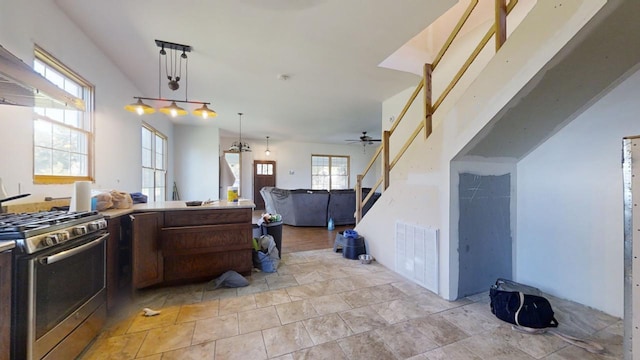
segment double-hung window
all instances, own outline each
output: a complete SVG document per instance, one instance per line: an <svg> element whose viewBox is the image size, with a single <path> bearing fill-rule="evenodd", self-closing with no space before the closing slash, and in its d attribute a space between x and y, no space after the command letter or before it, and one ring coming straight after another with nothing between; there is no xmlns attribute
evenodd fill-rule
<svg viewBox="0 0 640 360"><path fill-rule="evenodd" d="M341 189L349 189L349 156L321 155L312 155L312 171L311 175L312 183L312 189L316 190L320 190L324 189L328 190Z"/></svg>
<svg viewBox="0 0 640 360"><path fill-rule="evenodd" d="M86 111L66 108L59 108L34 106L34 146L33 155L34 161L33 170L35 183L70 183L80 180L93 180L93 141L94 137L92 116L93 102L93 86L81 77L41 49L35 48L34 70L54 84L74 96L84 101Z"/></svg>
<svg viewBox="0 0 640 360"><path fill-rule="evenodd" d="M141 192L147 196L149 201L162 201L166 200L166 179L167 147L167 137L147 124L143 123L142 130L142 188Z"/></svg>

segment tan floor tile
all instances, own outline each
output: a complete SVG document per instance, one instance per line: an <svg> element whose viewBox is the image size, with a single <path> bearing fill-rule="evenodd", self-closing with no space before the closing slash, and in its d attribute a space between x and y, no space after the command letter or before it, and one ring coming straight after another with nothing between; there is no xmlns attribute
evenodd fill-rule
<svg viewBox="0 0 640 360"><path fill-rule="evenodd" d="M238 317L237 313L221 316L214 318L210 318L196 321L192 342L192 344L197 344L206 342L235 336L239 334L238 323Z"/></svg>
<svg viewBox="0 0 640 360"><path fill-rule="evenodd" d="M361 307L381 302L378 298L374 297L367 287L363 289L361 289L340 293L340 297L353 308Z"/></svg>
<svg viewBox="0 0 640 360"><path fill-rule="evenodd" d="M262 330L274 327L281 326L280 320L274 306L262 308L238 313L238 319L240 334L248 333L259 330Z"/></svg>
<svg viewBox="0 0 640 360"><path fill-rule="evenodd" d="M447 320L468 334L473 335L483 333L490 332L501 326L500 320L499 320L487 310L489 304L479 303L474 303L446 311L440 314ZM478 308L477 304L482 305Z"/></svg>
<svg viewBox="0 0 640 360"><path fill-rule="evenodd" d="M195 322L192 322L149 330L148 334L141 346L137 356L142 357L190 346L194 330Z"/></svg>
<svg viewBox="0 0 640 360"><path fill-rule="evenodd" d="M346 356L338 344L334 341L333 341L294 352L291 360L324 360L328 359L335 360L347 360Z"/></svg>
<svg viewBox="0 0 640 360"><path fill-rule="evenodd" d="M282 324L287 324L317 316L318 314L312 305L310 301L306 300L301 300L283 304L276 305L276 309L279 317Z"/></svg>
<svg viewBox="0 0 640 360"><path fill-rule="evenodd" d="M300 267L298 265L290 264L292 265L287 264L283 264L281 261L280 266L279 265L277 272L280 275L291 275L299 273L301 273Z"/></svg>
<svg viewBox="0 0 640 360"><path fill-rule="evenodd" d="M261 331L257 331L255 332L236 336L219 340L216 342L215 357L216 360L260 360L267 359L267 356Z"/></svg>
<svg viewBox="0 0 640 360"><path fill-rule="evenodd" d="M191 346L184 348L167 352L162 355L162 360L213 360L215 355L215 342L214 341Z"/></svg>
<svg viewBox="0 0 640 360"><path fill-rule="evenodd" d="M259 308L291 302L291 300L286 290L284 289L280 289L278 290L274 290L260 293L255 295L256 305Z"/></svg>
<svg viewBox="0 0 640 360"><path fill-rule="evenodd" d="M219 315L225 315L238 312L243 311L251 310L256 308L255 298L254 295L246 295L233 298L220 299L219 308Z"/></svg>
<svg viewBox="0 0 640 360"><path fill-rule="evenodd" d="M483 359L502 360L530 360L534 358L510 345L502 339L496 337L491 333L485 334L475 335L455 343L461 345Z"/></svg>
<svg viewBox="0 0 640 360"><path fill-rule="evenodd" d="M568 301L550 298L563 332L601 342L608 351L603 355L594 355L572 345L565 345L551 335L527 335L513 332L509 325L497 319L490 311L487 291L452 303L415 284L407 281L377 263L363 265L326 249L284 255L278 273L253 273L250 278L251 286L243 288L223 288L212 291L203 291L206 284L200 284L139 290L135 292L131 302L118 307L116 314L110 314L107 325L81 359L189 359L212 358L217 355L216 359L266 359L268 354L274 359L284 360L305 359L384 359L407 358L411 360L529 360L535 358L547 360L609 360L623 358L622 343L624 328L621 320ZM161 310L161 315L152 317L140 316L143 307ZM351 309L351 305L372 304ZM177 304L169 307L162 304Z"/></svg>
<svg viewBox="0 0 640 360"><path fill-rule="evenodd" d="M329 295L336 294L348 291L354 290L354 288L350 286L348 282L343 281L343 279L331 279L317 284L322 286L323 291L323 295Z"/></svg>
<svg viewBox="0 0 640 360"><path fill-rule="evenodd" d="M438 314L411 320L408 323L409 325L427 336L430 340L434 342L439 346L447 345L469 337L469 335L464 332L453 324L447 321L444 317Z"/></svg>
<svg viewBox="0 0 640 360"><path fill-rule="evenodd" d="M494 330L492 333L494 336L503 338L508 343L514 347L528 354L537 359L543 358L543 357L555 352L567 345L563 340L551 334L538 334L540 335L527 334L516 331L507 326L503 326Z"/></svg>
<svg viewBox="0 0 640 360"><path fill-rule="evenodd" d="M359 308L350 310L339 313L340 317L344 320L354 333L360 333L372 330L381 327L389 325L384 318L383 318L370 307Z"/></svg>
<svg viewBox="0 0 640 360"><path fill-rule="evenodd" d="M327 295L309 299L317 313L321 315L340 312L351 309L351 306L342 299L340 295L335 294L333 295Z"/></svg>
<svg viewBox="0 0 640 360"><path fill-rule="evenodd" d="M146 332L137 332L135 333L97 339L96 341L86 353L82 359L89 360L134 359L147 334Z"/></svg>
<svg viewBox="0 0 640 360"><path fill-rule="evenodd" d="M422 310L416 303L416 302L409 299L403 299L399 300L395 300L378 304L375 304L371 306L376 312L390 324L396 323L423 316L429 313Z"/></svg>
<svg viewBox="0 0 640 360"><path fill-rule="evenodd" d="M219 288L214 290L208 291L205 290L203 293L203 301L211 301L209 300L228 298L237 296L237 288Z"/></svg>
<svg viewBox="0 0 640 360"><path fill-rule="evenodd" d="M285 354L287 355L278 356L280 357L271 358L271 360L294 360L292 354Z"/></svg>
<svg viewBox="0 0 640 360"><path fill-rule="evenodd" d="M160 311L160 314L153 316L149 316L149 317L142 315L142 311L137 315L135 317L131 325L127 331L127 333L130 333L152 329L160 327L163 327L174 324L176 320L180 310L180 306L173 306L173 307L158 309L152 309Z"/></svg>
<svg viewBox="0 0 640 360"><path fill-rule="evenodd" d="M428 313L436 313L470 304L471 302L467 299L462 299L454 301L448 301L433 293L427 291L427 293L416 295L409 298L416 303L422 310Z"/></svg>
<svg viewBox="0 0 640 360"><path fill-rule="evenodd" d="M484 360L472 351L463 346L457 343L454 343L449 345L432 350L427 352L422 355L424 357L419 360L425 359L426 360Z"/></svg>
<svg viewBox="0 0 640 360"><path fill-rule="evenodd" d="M385 346L384 342L380 336L374 332L367 332L365 333L356 335L343 339L337 341L339 345L350 360L351 359L370 359L381 360L394 359L396 358L392 351L387 347Z"/></svg>
<svg viewBox="0 0 640 360"><path fill-rule="evenodd" d="M294 275L281 275L283 276L271 277L267 278L267 283L270 290L274 290L279 289L286 288L299 285L295 279Z"/></svg>
<svg viewBox="0 0 640 360"><path fill-rule="evenodd" d="M302 321L315 345L346 337L352 335L353 333L347 325L337 313L309 319Z"/></svg>
<svg viewBox="0 0 640 360"><path fill-rule="evenodd" d="M177 306L187 304L192 304L201 302L203 298L203 291L201 286L198 288L192 288L186 289L181 292L169 294L166 299L162 307Z"/></svg>
<svg viewBox="0 0 640 360"><path fill-rule="evenodd" d="M136 360L161 360L163 356L163 354L155 354L150 356L140 357L136 358Z"/></svg>
<svg viewBox="0 0 640 360"><path fill-rule="evenodd" d="M315 297L321 296L325 294L325 288L322 284L318 283L308 284L297 286L290 287L286 288L288 294L292 301L295 301L309 299Z"/></svg>
<svg viewBox="0 0 640 360"><path fill-rule="evenodd" d="M321 272L315 271L311 271L313 272L293 274L297 283L302 285L305 284L313 283L323 281L327 279L327 277Z"/></svg>
<svg viewBox="0 0 640 360"><path fill-rule="evenodd" d="M381 302L394 300L398 299L402 299L408 297L404 293L397 288L389 284L380 285L368 288L369 292L376 298Z"/></svg>
<svg viewBox="0 0 640 360"><path fill-rule="evenodd" d="M282 355L314 345L302 322L298 322L274 328L268 329L262 331L265 344L269 357L273 357Z"/></svg>
<svg viewBox="0 0 640 360"><path fill-rule="evenodd" d="M212 301L203 302L195 304L183 305L180 309L176 322L177 323L193 321L200 320L205 318L209 318L218 316L219 300L214 300Z"/></svg>
<svg viewBox="0 0 640 360"><path fill-rule="evenodd" d="M399 281L391 283L391 285L397 288L408 296L412 296L426 293L430 292L427 289L415 284L408 281Z"/></svg>
<svg viewBox="0 0 640 360"><path fill-rule="evenodd" d="M237 288L237 292L238 296L240 296L259 293L267 291L269 291L269 288L267 284L266 279L259 279L261 280L253 281L250 285L243 287L241 287Z"/></svg>
<svg viewBox="0 0 640 360"><path fill-rule="evenodd" d="M375 331L382 339L387 347L403 359L420 354L424 352L438 347L439 345L427 336L422 333L408 322L405 322L393 325L375 330Z"/></svg>

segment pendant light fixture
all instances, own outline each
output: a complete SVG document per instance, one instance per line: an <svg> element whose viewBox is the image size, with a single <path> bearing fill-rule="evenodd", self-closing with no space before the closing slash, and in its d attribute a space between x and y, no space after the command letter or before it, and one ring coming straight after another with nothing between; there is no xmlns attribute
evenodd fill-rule
<svg viewBox="0 0 640 360"><path fill-rule="evenodd" d="M238 113L239 117L239 141L234 141L230 147L228 151L231 152L237 153L244 152L250 152L252 151L248 143L242 141L242 124L241 126L242 117L243 113L240 112Z"/></svg>
<svg viewBox="0 0 640 360"><path fill-rule="evenodd" d="M265 151L265 155L268 156L270 155L269 144L269 136L266 136L267 146L266 150Z"/></svg>
<svg viewBox="0 0 640 360"><path fill-rule="evenodd" d="M135 96L136 102L125 106L126 110L141 115L154 113L155 109L149 105L145 104L143 100L163 102L170 102L170 104L160 108L159 111L173 117L182 116L188 113L185 109L177 105L177 103L194 104L202 106L192 111L192 114L205 119L217 116L215 111L207 107L211 102L188 101L188 59L187 52L191 52L191 46L164 41L159 40L155 40L156 45L162 49L159 51L158 68L158 98L142 97ZM166 78L169 80L168 87L173 91L180 89L180 81L182 77L183 60L185 71L185 100L169 99L162 98L161 93L161 73L163 58Z"/></svg>

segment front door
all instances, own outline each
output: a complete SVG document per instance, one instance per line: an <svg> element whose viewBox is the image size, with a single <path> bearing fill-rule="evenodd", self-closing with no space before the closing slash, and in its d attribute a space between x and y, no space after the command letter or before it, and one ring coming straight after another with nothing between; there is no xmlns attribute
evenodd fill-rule
<svg viewBox="0 0 640 360"><path fill-rule="evenodd" d="M254 177L253 181L254 187L254 202L257 210L265 209L265 205L264 200L260 194L260 189L266 186L270 186L274 187L276 183L276 170L275 161L259 160L254 160L254 172L253 170Z"/></svg>

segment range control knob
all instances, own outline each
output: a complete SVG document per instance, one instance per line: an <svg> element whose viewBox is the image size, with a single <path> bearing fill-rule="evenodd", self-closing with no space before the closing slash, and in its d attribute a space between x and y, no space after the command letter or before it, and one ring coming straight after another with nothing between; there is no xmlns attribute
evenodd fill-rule
<svg viewBox="0 0 640 360"><path fill-rule="evenodd" d="M59 242L64 242L68 240L69 240L70 236L69 232L65 230L58 233L56 233Z"/></svg>
<svg viewBox="0 0 640 360"><path fill-rule="evenodd" d="M57 234L52 234L45 236L43 242L44 240L45 245L50 246L52 246L58 243L59 241Z"/></svg>
<svg viewBox="0 0 640 360"><path fill-rule="evenodd" d="M81 225L74 227L73 230L72 229L74 235L78 235L78 236L87 234L87 227L85 225Z"/></svg>
<svg viewBox="0 0 640 360"><path fill-rule="evenodd" d="M88 224L88 230L91 232L99 230L99 226L97 222L92 222Z"/></svg>

